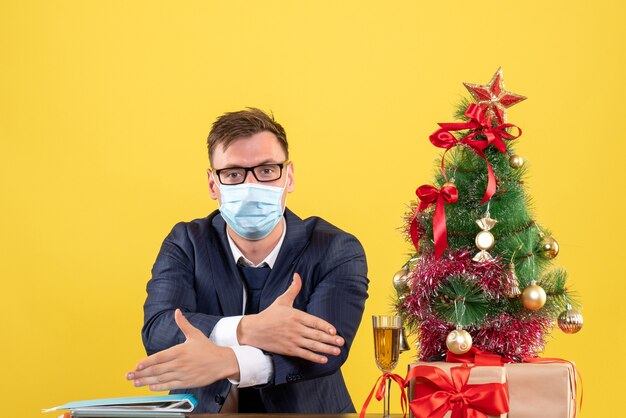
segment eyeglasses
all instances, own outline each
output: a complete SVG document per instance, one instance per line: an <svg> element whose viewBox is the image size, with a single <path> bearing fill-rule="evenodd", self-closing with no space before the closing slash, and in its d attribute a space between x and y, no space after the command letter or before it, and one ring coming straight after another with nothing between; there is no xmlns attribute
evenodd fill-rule
<svg viewBox="0 0 626 418"><path fill-rule="evenodd" d="M222 185L235 185L244 183L248 172L252 172L256 180L260 182L270 182L275 181L281 178L283 169L291 162L287 159L285 162L277 164L267 163L251 167L234 167L214 170L218 177Z"/></svg>

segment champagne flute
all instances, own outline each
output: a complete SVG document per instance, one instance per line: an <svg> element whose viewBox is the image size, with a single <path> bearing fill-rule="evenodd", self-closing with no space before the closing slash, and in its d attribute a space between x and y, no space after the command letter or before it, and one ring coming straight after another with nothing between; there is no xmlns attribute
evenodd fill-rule
<svg viewBox="0 0 626 418"><path fill-rule="evenodd" d="M374 338L375 358L377 366L384 373L389 373L393 371L397 365L399 359L400 345L400 334L402 325L401 316L376 316L372 316ZM390 399L391 379L387 377L384 401L384 413L383 418L390 418Z"/></svg>

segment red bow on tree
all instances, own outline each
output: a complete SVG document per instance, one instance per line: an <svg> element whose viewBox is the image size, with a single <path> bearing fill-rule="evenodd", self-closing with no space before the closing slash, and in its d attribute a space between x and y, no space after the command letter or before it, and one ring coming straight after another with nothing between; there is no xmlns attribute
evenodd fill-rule
<svg viewBox="0 0 626 418"><path fill-rule="evenodd" d="M443 254L447 246L447 232L445 212L445 203L449 204L457 202L458 198L458 189L453 185L446 183L440 190L431 185L422 185L415 191L420 201L415 214L411 222L410 230L410 234L416 250L418 250L420 236L419 238L417 219L417 214L434 204L436 205L433 217L433 231L435 251L435 257L438 258Z"/></svg>
<svg viewBox="0 0 626 418"><path fill-rule="evenodd" d="M488 178L487 187L484 195L481 204L487 201L495 194L496 188L495 175L491 166L483 151L492 144L503 154L506 150L506 145L504 141L518 138L522 133L521 129L512 124L501 124L496 126L492 126L491 116L485 116L485 107L472 103L468 107L464 113L466 117L470 119L468 122L458 123L439 123L440 129L433 133L429 138L432 144L438 147L447 149L442 157L441 169L445 177L444 158L446 152L457 145L465 145L473 151L486 162L488 170ZM458 140L450 131L467 130L466 129L472 130L469 134ZM517 135L512 135L505 130L508 128L517 128ZM486 138L485 140L475 139L479 134Z"/></svg>
<svg viewBox="0 0 626 418"><path fill-rule="evenodd" d="M521 129L514 124L506 123L494 126L492 124L492 120L490 115L486 116L485 111L486 107L471 103L467 108L464 115L471 120L467 122L457 123L439 123L440 131L455 131L468 129L473 130L465 138L472 141L476 136L481 135L485 137L485 140L474 140L479 148L483 150L490 145L494 145L501 153L506 153L506 145L504 140L510 140L518 138L522 133ZM514 135L506 131L507 128L516 128L518 134Z"/></svg>
<svg viewBox="0 0 626 418"><path fill-rule="evenodd" d="M487 418L487 415L499 415L509 411L508 383L467 384L470 374L471 368L467 366L455 367L450 369L451 378L442 370L436 367L428 366L418 366L410 369L405 381L405 387L411 379L416 379L414 399L408 404L415 418L442 418L447 412L451 411L451 418Z"/></svg>

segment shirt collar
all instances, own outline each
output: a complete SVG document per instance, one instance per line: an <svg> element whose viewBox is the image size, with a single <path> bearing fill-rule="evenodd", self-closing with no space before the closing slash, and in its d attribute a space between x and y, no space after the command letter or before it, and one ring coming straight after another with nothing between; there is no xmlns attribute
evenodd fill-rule
<svg viewBox="0 0 626 418"><path fill-rule="evenodd" d="M282 220L284 226L282 234L277 244L272 250L266 257L266 258L256 265L246 258L237 246L228 233L226 233L228 241L235 263L243 262L246 266L255 267L262 267L265 265L269 266L269 268L273 268L284 240L286 233L287 225L284 218Z"/></svg>

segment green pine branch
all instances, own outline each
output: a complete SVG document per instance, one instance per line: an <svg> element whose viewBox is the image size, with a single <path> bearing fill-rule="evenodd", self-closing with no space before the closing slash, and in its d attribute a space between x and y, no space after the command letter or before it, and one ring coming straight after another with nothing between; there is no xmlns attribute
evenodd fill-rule
<svg viewBox="0 0 626 418"><path fill-rule="evenodd" d="M461 276L453 276L448 279L448 282L439 288L437 296L433 300L433 309L437 316L452 324L459 325L464 327L473 326L480 326L488 316L496 314L501 309L498 302L493 300L489 300L480 287L476 284L475 279Z"/></svg>

